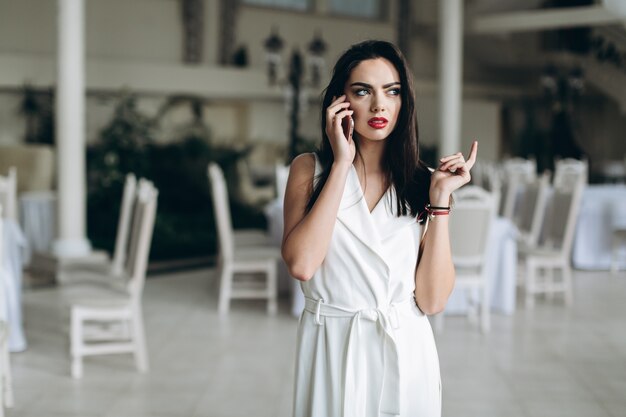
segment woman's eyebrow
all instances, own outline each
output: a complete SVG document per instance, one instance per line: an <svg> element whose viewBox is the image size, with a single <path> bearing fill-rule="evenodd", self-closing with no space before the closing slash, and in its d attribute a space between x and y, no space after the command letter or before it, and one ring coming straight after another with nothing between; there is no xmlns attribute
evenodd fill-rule
<svg viewBox="0 0 626 417"><path fill-rule="evenodd" d="M355 82L350 85L351 87L354 86L359 86L367 88L372 88L372 85L362 82ZM397 85L401 85L401 83L396 81L396 82L389 83L382 86L384 88L388 88Z"/></svg>

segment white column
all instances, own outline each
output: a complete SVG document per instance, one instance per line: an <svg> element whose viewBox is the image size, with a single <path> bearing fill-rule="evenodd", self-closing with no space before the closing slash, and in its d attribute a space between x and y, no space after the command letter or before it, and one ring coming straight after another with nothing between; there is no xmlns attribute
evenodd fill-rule
<svg viewBox="0 0 626 417"><path fill-rule="evenodd" d="M463 10L463 0L440 0L439 30L439 75L439 123L440 143L439 152L440 156L448 155L460 151L461 106L462 94Z"/></svg>
<svg viewBox="0 0 626 417"><path fill-rule="evenodd" d="M84 23L84 0L58 0L58 32L56 114L56 124L58 204L58 240L54 241L53 250L55 255L62 258L84 256L92 250L86 236L86 203L85 144L85 100Z"/></svg>

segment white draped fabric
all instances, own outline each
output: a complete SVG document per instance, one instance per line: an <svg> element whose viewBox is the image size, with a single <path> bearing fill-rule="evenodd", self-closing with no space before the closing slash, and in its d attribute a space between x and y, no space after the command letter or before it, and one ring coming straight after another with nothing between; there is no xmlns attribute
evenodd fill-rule
<svg viewBox="0 0 626 417"><path fill-rule="evenodd" d="M612 233L614 225L621 224L626 225L626 185L589 185L584 191L578 221L572 255L572 261L574 268L588 270L609 270L611 263ZM619 264L620 269L626 269L626 257L621 257Z"/></svg>
<svg viewBox="0 0 626 417"><path fill-rule="evenodd" d="M3 236L4 241L3 268L0 269L0 277L1 289L3 292L2 300L4 305L0 306L0 316L9 323L9 335L8 344L10 352L17 352L25 350L27 346L23 328L21 296L22 284L22 272L24 256L28 247L27 242L18 224L13 219L4 219Z"/></svg>
<svg viewBox="0 0 626 417"><path fill-rule="evenodd" d="M30 251L42 253L50 251L55 235L56 213L55 209L56 197L55 192L46 191L40 192L26 192L21 194L19 198L20 212L20 220L24 234L29 245ZM24 261L29 262L29 255Z"/></svg>

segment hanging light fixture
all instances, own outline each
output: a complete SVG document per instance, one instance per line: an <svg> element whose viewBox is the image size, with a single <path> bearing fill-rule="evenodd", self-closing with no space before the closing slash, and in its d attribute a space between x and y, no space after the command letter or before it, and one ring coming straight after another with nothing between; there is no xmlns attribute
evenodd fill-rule
<svg viewBox="0 0 626 417"><path fill-rule="evenodd" d="M309 44L308 49L309 53L308 58L311 75L311 84L315 87L319 87L321 79L321 75L325 67L325 61L324 57L328 47L321 37L319 29L315 34L314 39Z"/></svg>
<svg viewBox="0 0 626 417"><path fill-rule="evenodd" d="M282 38L280 38L277 28L273 26L270 36L265 41L264 45L266 52L266 59L268 66L268 79L270 85L275 85L278 78L278 69L282 61L282 52L284 45Z"/></svg>

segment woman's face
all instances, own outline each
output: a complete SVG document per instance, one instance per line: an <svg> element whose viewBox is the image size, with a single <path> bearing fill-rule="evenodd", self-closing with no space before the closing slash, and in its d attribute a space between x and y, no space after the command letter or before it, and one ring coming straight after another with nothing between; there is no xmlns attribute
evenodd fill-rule
<svg viewBox="0 0 626 417"><path fill-rule="evenodd" d="M364 60L353 69L347 82L344 90L353 112L355 136L362 140L366 139L376 141L383 140L387 138L393 130L396 124L401 105L400 87L401 87L399 74L394 65L386 59L382 58Z"/></svg>

